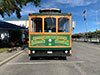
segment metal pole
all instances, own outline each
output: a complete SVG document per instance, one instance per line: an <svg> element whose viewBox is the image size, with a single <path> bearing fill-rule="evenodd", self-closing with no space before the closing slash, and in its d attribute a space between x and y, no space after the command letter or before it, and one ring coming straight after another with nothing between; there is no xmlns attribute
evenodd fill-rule
<svg viewBox="0 0 100 75"><path fill-rule="evenodd" d="M85 24L86 32L85 39L86 37L86 42L88 42L88 35L87 31L88 33L87 28L87 20L85 20Z"/></svg>
<svg viewBox="0 0 100 75"><path fill-rule="evenodd" d="M97 10L96 13L96 32L97 36L96 34L96 40L98 40L98 33L97 35L98 27L98 23L99 25L98 18L98 11L100 11L100 10ZM100 42L100 41L99 40L99 42Z"/></svg>
<svg viewBox="0 0 100 75"><path fill-rule="evenodd" d="M96 35L97 33L96 38L98 41L98 33L97 35L98 27L98 23L99 25L98 18L98 13L100 10L100 9L96 11ZM99 40L99 42L100 42L100 41Z"/></svg>
<svg viewBox="0 0 100 75"><path fill-rule="evenodd" d="M88 40L87 33L87 11L86 8L83 12L84 21L84 25L86 29L84 37L84 41L86 41ZM86 39L87 40L85 40L85 39Z"/></svg>
<svg viewBox="0 0 100 75"><path fill-rule="evenodd" d="M97 31L98 20L97 15L98 11L96 11L96 29Z"/></svg>

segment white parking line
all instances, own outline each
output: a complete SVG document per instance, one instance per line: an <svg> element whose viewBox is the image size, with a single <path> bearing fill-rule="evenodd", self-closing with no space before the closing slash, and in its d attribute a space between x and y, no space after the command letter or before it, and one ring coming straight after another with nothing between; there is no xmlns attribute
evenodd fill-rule
<svg viewBox="0 0 100 75"><path fill-rule="evenodd" d="M1 62L0 61L0 66L1 66L9 61L17 56L23 52L24 51L21 51L8 58Z"/></svg>

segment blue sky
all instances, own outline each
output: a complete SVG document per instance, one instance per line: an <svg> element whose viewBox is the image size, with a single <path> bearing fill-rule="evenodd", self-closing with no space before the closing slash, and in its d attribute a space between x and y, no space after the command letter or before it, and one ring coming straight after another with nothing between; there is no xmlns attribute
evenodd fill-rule
<svg viewBox="0 0 100 75"><path fill-rule="evenodd" d="M99 24L100 20L100 0L41 0L41 5L40 7L36 7L32 4L34 3L28 3L27 6L24 6L21 13L22 15L22 19L26 19L28 18L28 14L31 13L37 13L39 9L44 8L57 8L61 9L63 13L71 12L72 13L72 17L75 22L76 22L76 26L74 30L73 29L73 33L77 33L86 32L86 27L88 32L91 31L96 31L94 30L99 29L100 31L100 22ZM85 23L83 18L82 14L85 9L87 10L87 23ZM15 14L14 14L10 17L6 16L5 19L9 20L16 19ZM96 10L97 12L97 22L96 19ZM98 25L97 23L98 21Z"/></svg>

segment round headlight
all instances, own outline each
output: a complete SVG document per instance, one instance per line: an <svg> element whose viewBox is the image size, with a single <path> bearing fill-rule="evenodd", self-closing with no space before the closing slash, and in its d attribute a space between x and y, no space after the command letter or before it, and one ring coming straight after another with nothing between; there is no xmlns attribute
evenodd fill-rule
<svg viewBox="0 0 100 75"><path fill-rule="evenodd" d="M33 54L35 54L35 51L32 51Z"/></svg>

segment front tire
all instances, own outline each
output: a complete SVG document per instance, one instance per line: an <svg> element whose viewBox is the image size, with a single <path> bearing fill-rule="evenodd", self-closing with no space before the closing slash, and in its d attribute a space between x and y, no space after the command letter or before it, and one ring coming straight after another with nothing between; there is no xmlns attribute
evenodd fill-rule
<svg viewBox="0 0 100 75"><path fill-rule="evenodd" d="M68 50L67 56L72 56L71 51L72 50Z"/></svg>
<svg viewBox="0 0 100 75"><path fill-rule="evenodd" d="M34 59L30 56L29 59L32 60Z"/></svg>

